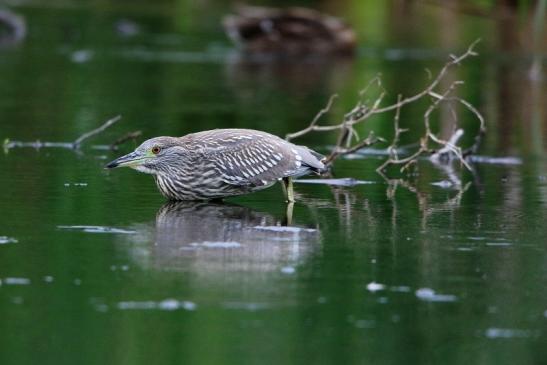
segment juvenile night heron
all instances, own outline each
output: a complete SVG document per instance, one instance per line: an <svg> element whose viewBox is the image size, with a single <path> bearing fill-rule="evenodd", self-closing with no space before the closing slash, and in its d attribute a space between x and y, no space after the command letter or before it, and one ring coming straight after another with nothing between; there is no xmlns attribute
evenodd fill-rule
<svg viewBox="0 0 547 365"><path fill-rule="evenodd" d="M285 187L286 197L289 202L294 201L291 178L301 176L313 172L318 174L327 169L322 161L323 156L304 146L295 145L269 133L246 129L218 129L186 135L182 137L156 137L143 142L136 150L107 164L106 168L126 166L148 174L153 174L160 192L170 200L200 200L217 199L254 192L271 186L281 179Z"/></svg>

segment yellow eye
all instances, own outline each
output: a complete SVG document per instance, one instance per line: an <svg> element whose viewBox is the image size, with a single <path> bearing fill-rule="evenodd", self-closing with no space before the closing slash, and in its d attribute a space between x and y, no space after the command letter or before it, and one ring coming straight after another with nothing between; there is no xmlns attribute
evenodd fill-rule
<svg viewBox="0 0 547 365"><path fill-rule="evenodd" d="M160 153L161 149L159 146L154 146L153 148L152 146L151 152L156 155Z"/></svg>

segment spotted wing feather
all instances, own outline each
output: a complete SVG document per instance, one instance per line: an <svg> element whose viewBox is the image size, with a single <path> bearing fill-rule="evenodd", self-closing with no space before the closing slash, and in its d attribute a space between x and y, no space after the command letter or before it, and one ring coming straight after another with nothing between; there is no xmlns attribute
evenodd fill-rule
<svg viewBox="0 0 547 365"><path fill-rule="evenodd" d="M200 141L205 157L213 163L217 172L226 184L254 187L269 186L282 177L303 175L311 170L321 171L324 167L314 152L302 146L297 146L273 135L262 132L240 129L226 129L198 133L196 140Z"/></svg>

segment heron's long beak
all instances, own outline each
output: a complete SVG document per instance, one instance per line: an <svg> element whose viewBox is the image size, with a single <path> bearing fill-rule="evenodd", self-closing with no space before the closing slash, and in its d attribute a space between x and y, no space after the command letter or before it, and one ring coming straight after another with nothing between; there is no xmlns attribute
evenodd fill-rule
<svg viewBox="0 0 547 365"><path fill-rule="evenodd" d="M118 167L135 167L140 165L148 158L135 151L120 157L112 161L104 167L110 169Z"/></svg>

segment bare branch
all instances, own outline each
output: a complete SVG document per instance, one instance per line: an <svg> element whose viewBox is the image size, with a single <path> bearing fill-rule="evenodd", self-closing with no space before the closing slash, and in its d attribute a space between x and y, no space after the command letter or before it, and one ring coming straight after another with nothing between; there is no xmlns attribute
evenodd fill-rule
<svg viewBox="0 0 547 365"><path fill-rule="evenodd" d="M382 113L393 110L397 108L416 101L427 95L434 90L447 73L449 69L456 65L458 65L463 61L468 58L472 56L476 56L478 54L474 51L474 47L481 41L477 40L468 47L466 52L461 55L457 57L452 57L450 61L444 65L444 66L439 72L434 80L422 91L410 97L404 99L399 103L382 108L378 109L373 113Z"/></svg>
<svg viewBox="0 0 547 365"><path fill-rule="evenodd" d="M317 113L308 127L300 131L291 134L287 134L285 138L288 141L301 136L311 131L323 130L325 129L316 129L316 125L322 116L329 112L335 100L338 96L337 94L333 94L329 99L327 105Z"/></svg>
<svg viewBox="0 0 547 365"><path fill-rule="evenodd" d="M434 91L447 74L448 70L470 57L477 55L474 49L479 39L469 46L465 52L458 56L451 55L448 61L434 77L429 70L427 70L430 82L423 90L412 96L404 98L399 95L396 103L381 107L387 93L382 86L380 77L376 75L359 93L359 99L354 107L349 112L345 114L343 120L337 124L327 125L320 125L319 121L331 108L335 95L330 98L325 108L321 110L307 127L297 132L287 135L285 139L290 140L304 135L311 132L326 132L338 130L339 133L336 146L332 152L326 159L328 164L332 164L337 158L382 140L372 135L361 141L354 126L377 114L395 111L394 123L395 127L395 135L388 149L389 158L376 171L381 171L391 164L403 165L401 171L415 163L417 158L424 153L434 153L436 150L429 148L429 142L433 142L443 150L448 150L459 159L466 168L470 169L469 164L465 161L463 152L456 144L445 141L435 135L431 129L430 122L430 116L441 103L456 101L463 105L475 115L480 123L480 133L482 134L486 131L483 117L470 103L460 98L451 95L458 85L462 85L463 81L453 81L448 88L441 92ZM409 156L401 159L397 153L397 146L401 137L399 136L407 130L399 128L399 121L401 108L406 105L422 99L429 96L434 99L424 115L424 122L425 134L420 140L419 149ZM381 87L381 91L374 101L363 101L363 97L373 84ZM458 123L456 113L452 110L454 124ZM476 146L481 139L477 138ZM357 141L352 145L353 138Z"/></svg>
<svg viewBox="0 0 547 365"><path fill-rule="evenodd" d="M92 137L102 132L109 127L117 122L121 119L121 115L118 115L106 121L104 124L97 128L82 135L73 142L72 144L75 149L79 148L82 143L83 142L87 139Z"/></svg>
<svg viewBox="0 0 547 365"><path fill-rule="evenodd" d="M360 140L356 129L356 125L364 122L375 115L395 111L394 121L394 136L390 144L387 148L388 159L377 168L377 172L383 176L383 172L389 165L399 165L401 173L415 164L422 155L431 155L429 160L435 164L445 163L446 158L450 162L456 159L469 170L473 171L465 157L476 152L486 131L485 121L479 111L466 100L453 95L458 86L463 85L463 80L452 81L447 88L441 86L441 81L445 80L449 70L459 65L463 61L478 54L473 50L479 40L470 45L465 52L460 55L450 55L449 59L435 76L427 69L429 83L424 89L409 97L404 98L398 94L397 102L386 106L381 106L387 93L383 88L379 76L372 79L359 93L359 98L353 108L347 113L339 123L335 124L320 125L319 120L330 110L335 96L331 97L326 107L321 110L307 127L300 131L287 135L287 140L299 137L311 132L320 132L339 131L337 142L335 147L331 153L325 160L325 164L332 164L338 158L383 140L377 137L371 132L366 139ZM428 97L432 97L431 103L424 113L423 118L424 134L419 138L418 148L409 155L400 158L398 150L401 134L408 130L400 128L399 124L402 107ZM452 104L455 102L461 104L476 117L479 122L479 132L472 147L464 151L458 146L458 142L465 132L458 126L458 115ZM447 104L451 114L455 132L446 140L435 134L431 126L431 116L442 104ZM380 87L379 95L373 100L364 100L364 96L373 85ZM461 186L461 182L455 185Z"/></svg>
<svg viewBox="0 0 547 365"><path fill-rule="evenodd" d="M334 148L330 155L325 158L323 162L327 165L330 165L337 158L342 155L350 154L362 148L370 146L380 141L385 142L383 138L375 136L372 131L367 138L359 142L352 146L345 148L343 148L338 145Z"/></svg>

